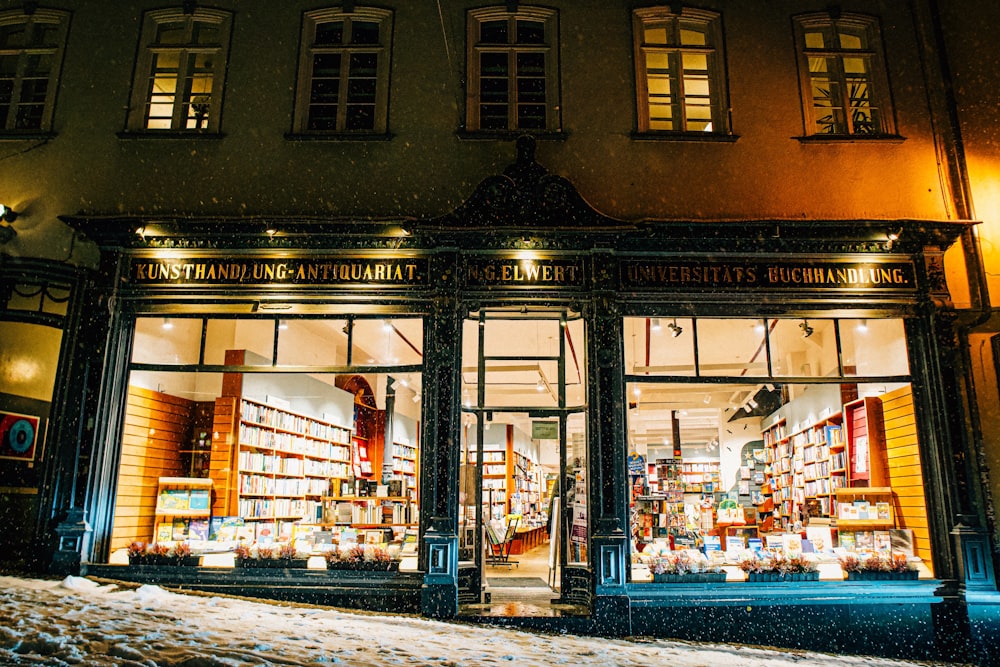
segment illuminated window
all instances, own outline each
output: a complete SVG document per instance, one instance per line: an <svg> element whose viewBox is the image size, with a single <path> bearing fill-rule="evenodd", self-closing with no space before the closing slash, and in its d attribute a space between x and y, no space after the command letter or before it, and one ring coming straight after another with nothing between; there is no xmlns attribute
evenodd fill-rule
<svg viewBox="0 0 1000 667"><path fill-rule="evenodd" d="M302 133L386 133L387 127L388 87L392 31L392 14L389 10L357 7L350 13L329 9L306 12L303 29L296 111L296 131Z"/></svg>
<svg viewBox="0 0 1000 667"><path fill-rule="evenodd" d="M51 129L53 109L69 20L69 13L48 9L35 9L33 13L25 13L19 10L0 13L0 132L47 131Z"/></svg>
<svg viewBox="0 0 1000 667"><path fill-rule="evenodd" d="M157 130L218 132L230 29L231 17L228 12L198 8L188 14L180 9L169 9L147 12L144 22L127 128L134 131Z"/></svg>
<svg viewBox="0 0 1000 667"><path fill-rule="evenodd" d="M894 132L888 87L877 20L871 17L845 14L835 18L826 13L798 16L794 21L796 37L806 135L886 135Z"/></svg>
<svg viewBox="0 0 1000 667"><path fill-rule="evenodd" d="M638 128L640 132L696 132L725 133L729 130L727 105L725 101L724 65L720 16L714 13L686 8L678 14L665 7L636 9L633 16L638 103Z"/></svg>
<svg viewBox="0 0 1000 667"><path fill-rule="evenodd" d="M519 131L540 132L560 130L559 95L557 80L558 64L557 13L550 9L521 6L515 13L494 7L471 10L468 15L468 43L467 128L473 131Z"/></svg>

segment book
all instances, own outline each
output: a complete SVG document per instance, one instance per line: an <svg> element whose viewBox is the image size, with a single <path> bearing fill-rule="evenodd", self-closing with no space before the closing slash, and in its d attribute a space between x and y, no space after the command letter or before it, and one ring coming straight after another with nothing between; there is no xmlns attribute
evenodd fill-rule
<svg viewBox="0 0 1000 667"><path fill-rule="evenodd" d="M873 546L875 551L880 552L887 552L891 551L891 540L889 531L885 530L877 530L873 532Z"/></svg>
<svg viewBox="0 0 1000 667"><path fill-rule="evenodd" d="M207 541L209 533L209 521L206 519L191 519L188 526L188 540L200 540Z"/></svg>
<svg viewBox="0 0 1000 667"><path fill-rule="evenodd" d="M183 541L189 538L188 537L189 519L175 519L173 522L172 539L175 541Z"/></svg>
<svg viewBox="0 0 1000 667"><path fill-rule="evenodd" d="M806 537L811 543L816 552L823 552L833 549L832 532L830 526L815 525L806 526Z"/></svg>
<svg viewBox="0 0 1000 667"><path fill-rule="evenodd" d="M189 491L186 489L164 489L160 491L158 502L159 509L172 511L189 509Z"/></svg>
<svg viewBox="0 0 1000 667"><path fill-rule="evenodd" d="M271 522L260 522L256 524L255 537L256 542L263 544L269 544L274 542L275 538L275 524Z"/></svg>
<svg viewBox="0 0 1000 667"><path fill-rule="evenodd" d="M875 510L878 520L883 521L887 521L891 520L891 507L889 502L875 502Z"/></svg>
<svg viewBox="0 0 1000 667"><path fill-rule="evenodd" d="M208 489L192 489L189 493L189 510L205 511L209 509L210 505L210 493Z"/></svg>
<svg viewBox="0 0 1000 667"><path fill-rule="evenodd" d="M158 523L156 535L154 539L155 542L167 542L172 540L173 534L173 521L166 521Z"/></svg>
<svg viewBox="0 0 1000 667"><path fill-rule="evenodd" d="M900 553L911 557L914 556L914 548L913 543L914 539L912 530L908 529L890 529L889 531L891 550L894 553Z"/></svg>
<svg viewBox="0 0 1000 667"><path fill-rule="evenodd" d="M869 501L865 500L856 500L853 504L856 514L856 518L860 520L868 520L873 518Z"/></svg>
<svg viewBox="0 0 1000 667"><path fill-rule="evenodd" d="M763 549L763 540L760 538L754 538L752 537L747 539L747 547L755 553L761 552Z"/></svg>
<svg viewBox="0 0 1000 667"><path fill-rule="evenodd" d="M790 556L801 554L803 549L802 542L802 537L797 533L790 533L782 535L782 549L785 554Z"/></svg>
<svg viewBox="0 0 1000 667"><path fill-rule="evenodd" d="M839 535L839 547L848 551L854 551L856 547L855 533L849 532L841 532Z"/></svg>
<svg viewBox="0 0 1000 667"><path fill-rule="evenodd" d="M706 554L713 551L721 551L721 538L717 535L705 535L703 539L704 549Z"/></svg>
<svg viewBox="0 0 1000 667"><path fill-rule="evenodd" d="M236 516L220 516L218 517L212 517L209 523L209 540L225 542L236 541L238 534L238 529L244 525L243 518Z"/></svg>
<svg viewBox="0 0 1000 667"><path fill-rule="evenodd" d="M874 536L872 531L857 531L855 534L856 549L859 551L874 551Z"/></svg>
<svg viewBox="0 0 1000 667"><path fill-rule="evenodd" d="M737 535L726 537L726 551L743 551L746 547L743 536Z"/></svg>

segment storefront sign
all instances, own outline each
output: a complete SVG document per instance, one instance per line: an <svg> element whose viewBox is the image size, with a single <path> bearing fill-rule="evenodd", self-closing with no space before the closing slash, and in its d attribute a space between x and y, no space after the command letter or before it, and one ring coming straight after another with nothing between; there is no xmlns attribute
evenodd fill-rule
<svg viewBox="0 0 1000 667"><path fill-rule="evenodd" d="M154 285L312 285L362 286L369 285L406 287L427 285L429 281L428 260L424 258L400 257L307 257L303 258L192 258L134 259L130 268L130 282L137 284Z"/></svg>
<svg viewBox="0 0 1000 667"><path fill-rule="evenodd" d="M579 260L521 258L484 258L474 257L467 260L465 271L465 282L467 286L482 287L491 286L559 288L580 287L585 285L584 263Z"/></svg>
<svg viewBox="0 0 1000 667"><path fill-rule="evenodd" d="M911 261L861 262L850 260L804 260L758 259L747 258L740 260L665 260L661 259L639 260L626 260L621 263L621 281L623 289L694 288L717 288L782 289L913 290L917 289L915 269Z"/></svg>

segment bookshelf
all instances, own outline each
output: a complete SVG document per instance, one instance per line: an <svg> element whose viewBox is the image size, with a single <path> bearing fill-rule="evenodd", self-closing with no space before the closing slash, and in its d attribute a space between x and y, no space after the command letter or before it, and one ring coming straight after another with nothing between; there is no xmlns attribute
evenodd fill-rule
<svg viewBox="0 0 1000 667"><path fill-rule="evenodd" d="M322 498L330 495L331 480L344 480L350 475L352 431L349 427L246 398L224 396L216 400L216 431L221 442L213 443L211 471L218 492L214 509L218 515L239 515L246 521L300 521L315 523L322 521Z"/></svg>
<svg viewBox="0 0 1000 667"><path fill-rule="evenodd" d="M888 485L888 468L886 440L881 399L877 397L865 397L848 403L844 407L844 416L847 470L846 475L846 487L883 487Z"/></svg>
<svg viewBox="0 0 1000 667"><path fill-rule="evenodd" d="M854 487L838 489L836 493L837 511L836 518L838 531L891 529L895 527L894 497L891 487Z"/></svg>
<svg viewBox="0 0 1000 667"><path fill-rule="evenodd" d="M637 541L647 543L657 539L668 539L669 535L683 533L686 523L684 508L684 491L681 472L682 464L677 459L658 459L655 463L647 464L650 469L648 495L641 495L636 498Z"/></svg>
<svg viewBox="0 0 1000 667"><path fill-rule="evenodd" d="M482 475L483 511L487 519L502 519L508 514L532 515L542 511L541 475L538 463L527 453L518 450L525 446L514 441L516 434L513 426L507 424L500 441L484 442L483 449ZM473 449L469 454L469 464L476 464L476 454Z"/></svg>
<svg viewBox="0 0 1000 667"><path fill-rule="evenodd" d="M158 481L155 511L154 542L184 541L190 539L207 539L208 522L211 516L211 502L212 480L204 478L160 477Z"/></svg>
<svg viewBox="0 0 1000 667"><path fill-rule="evenodd" d="M775 529L788 530L802 512L821 517L831 517L835 511L834 493L847 485L845 441L843 437L842 412L835 412L813 421L789 425L786 419L779 419L762 433L765 446L765 482L761 490L762 499L757 505L759 514L772 513Z"/></svg>

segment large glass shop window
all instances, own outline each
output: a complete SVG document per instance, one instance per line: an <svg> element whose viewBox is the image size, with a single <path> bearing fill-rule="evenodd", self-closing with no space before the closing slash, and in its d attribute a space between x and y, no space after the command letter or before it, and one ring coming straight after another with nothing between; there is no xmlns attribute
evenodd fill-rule
<svg viewBox="0 0 1000 667"><path fill-rule="evenodd" d="M345 567L354 560L397 562L404 568L416 566L421 409L422 319L415 317L244 318L201 316L143 316L136 319L122 438L111 552L112 564L184 557L203 565L235 566L247 559L299 558L316 567Z"/></svg>
<svg viewBox="0 0 1000 667"><path fill-rule="evenodd" d="M904 328L900 319L750 319L635 317L624 320L632 581L716 581L837 580L876 577L933 577L933 570Z"/></svg>

